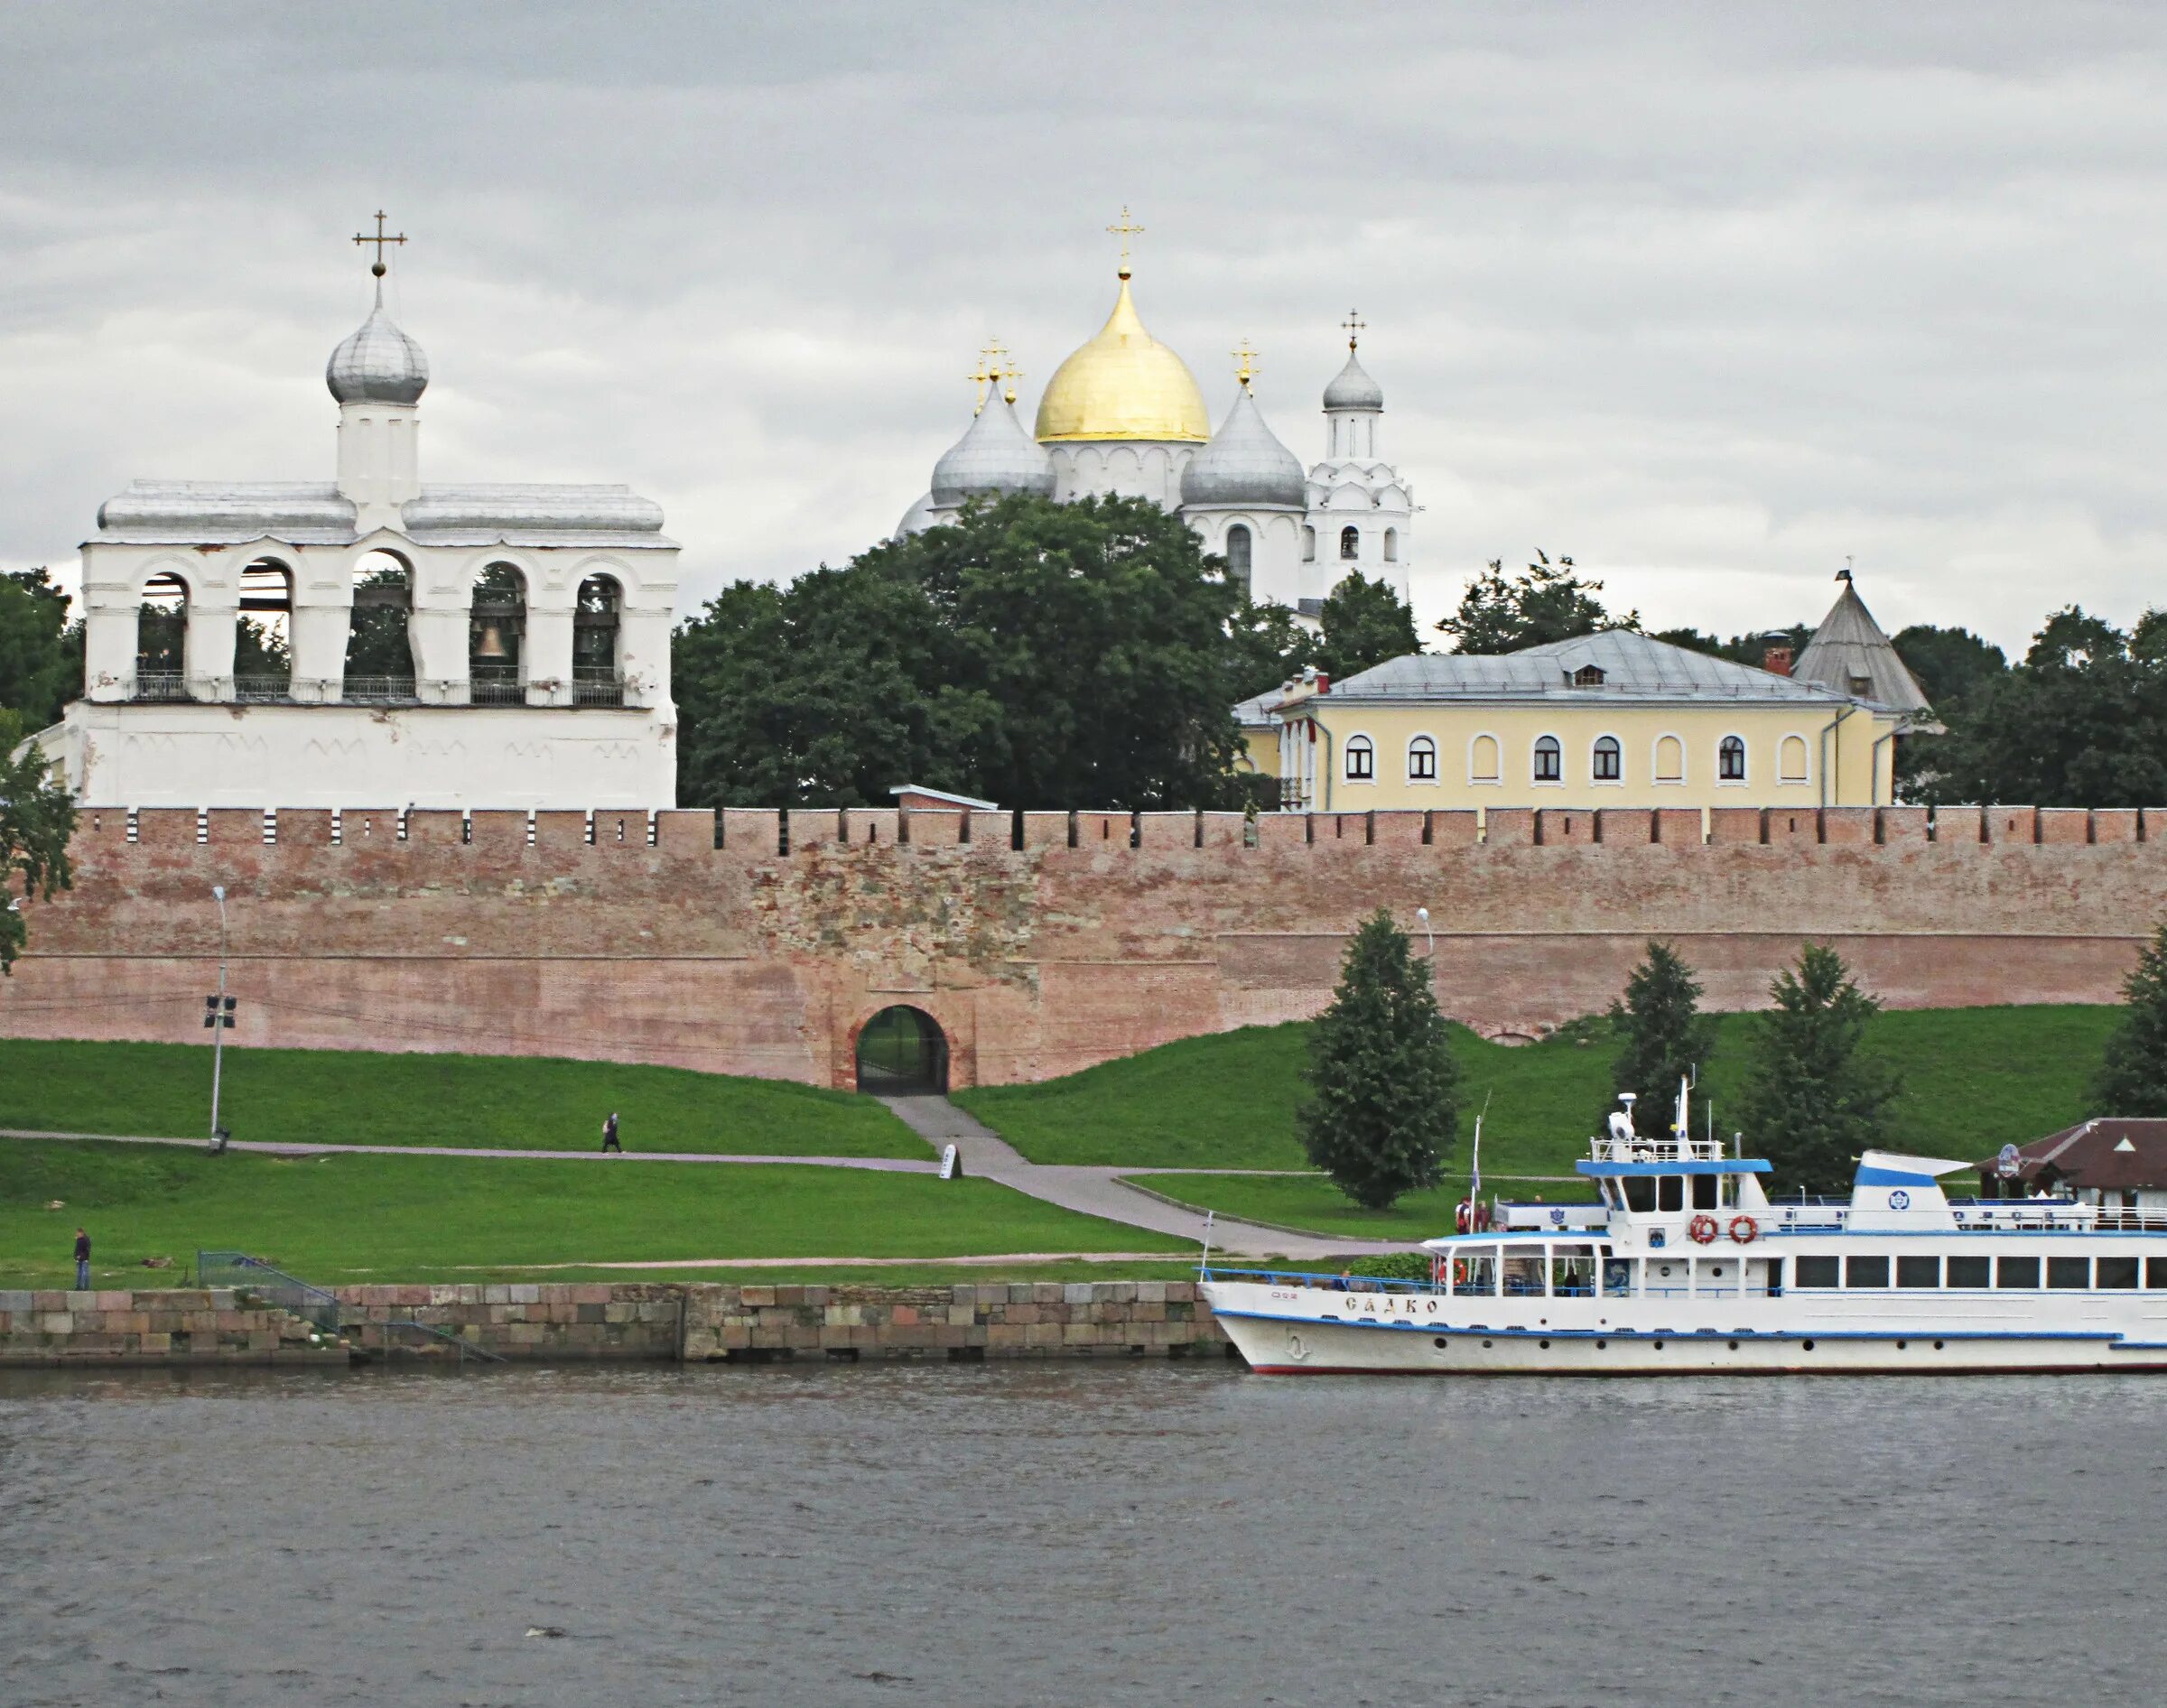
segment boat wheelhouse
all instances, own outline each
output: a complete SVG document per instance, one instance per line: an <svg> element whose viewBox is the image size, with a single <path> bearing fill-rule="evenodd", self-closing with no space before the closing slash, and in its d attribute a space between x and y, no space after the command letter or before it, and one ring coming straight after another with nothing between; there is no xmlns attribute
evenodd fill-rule
<svg viewBox="0 0 2167 1708"><path fill-rule="evenodd" d="M1410 1281L1207 1267L1204 1296L1251 1368L1263 1372L1568 1373L2035 1371L2167 1369L2167 1218L2049 1198L1950 1200L1938 1182L1970 1163L1872 1150L1860 1158L1849 1197L1771 1200L1762 1184L1771 1166L1689 1135L1688 1096L1682 1089L1670 1136L1653 1139L1635 1132L1627 1106L1576 1167L1599 1193L1595 1204L1509 1204L1492 1229L1428 1240L1430 1278Z"/></svg>

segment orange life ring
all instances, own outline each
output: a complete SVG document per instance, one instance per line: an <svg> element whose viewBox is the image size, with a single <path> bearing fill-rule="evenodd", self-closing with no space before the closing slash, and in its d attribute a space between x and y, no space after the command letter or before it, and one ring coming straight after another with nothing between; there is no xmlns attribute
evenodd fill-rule
<svg viewBox="0 0 2167 1708"><path fill-rule="evenodd" d="M1689 1222L1687 1230L1689 1239L1698 1245L1708 1245L1717 1238L1718 1225L1715 1218L1705 1213L1694 1216Z"/></svg>
<svg viewBox="0 0 2167 1708"><path fill-rule="evenodd" d="M1467 1266L1464 1260L1456 1260L1452 1266L1453 1276L1453 1286L1456 1288L1465 1285L1467 1278Z"/></svg>
<svg viewBox="0 0 2167 1708"><path fill-rule="evenodd" d="M1758 1225L1753 1218L1745 1214L1739 1214L1732 1219L1728 1227L1728 1235L1733 1241L1743 1246L1753 1242L1758 1236Z"/></svg>

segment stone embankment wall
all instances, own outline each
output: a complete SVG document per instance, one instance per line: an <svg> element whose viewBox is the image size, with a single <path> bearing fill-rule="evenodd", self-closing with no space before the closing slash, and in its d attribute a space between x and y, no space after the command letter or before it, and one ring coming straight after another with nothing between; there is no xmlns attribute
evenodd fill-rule
<svg viewBox="0 0 2167 1708"><path fill-rule="evenodd" d="M1328 1000L1347 933L1380 906L1409 928L1429 908L1435 980L1446 1011L1487 1035L1526 1034L1608 1006L1650 936L1670 939L1697 970L1714 1008L1762 1007L1772 972L1808 940L1833 942L1891 1007L2109 1001L2167 897L2167 811L1902 808L1543 811L1505 809L1268 816L1204 813L692 811L638 813L85 810L74 849L75 890L29 910L30 950L0 989L0 1034L99 1038L194 1039L219 961L214 883L227 886L237 1044L525 1053L659 1063L849 1087L859 1029L891 1003L919 1007L943 1028L955 1085L1040 1080L1190 1035L1312 1016Z"/></svg>
<svg viewBox="0 0 2167 1708"><path fill-rule="evenodd" d="M1082 1284L990 1284L928 1287L612 1284L375 1286L338 1289L345 1348L309 1346L310 1323L228 1291L0 1292L0 1364L112 1365L348 1362L356 1358L456 1357L456 1347L401 1324L417 1321L507 1360L837 1361L1223 1355L1228 1345L1192 1282L1099 1282Z"/></svg>
<svg viewBox="0 0 2167 1708"><path fill-rule="evenodd" d="M0 1291L0 1365L346 1364L349 1354L333 1346L312 1347L312 1324L275 1307L248 1303L230 1290L164 1289L151 1291Z"/></svg>

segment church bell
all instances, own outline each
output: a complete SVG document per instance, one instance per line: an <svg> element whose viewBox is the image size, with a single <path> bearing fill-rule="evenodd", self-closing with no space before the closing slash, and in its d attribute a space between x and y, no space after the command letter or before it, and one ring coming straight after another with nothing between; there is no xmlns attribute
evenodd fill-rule
<svg viewBox="0 0 2167 1708"><path fill-rule="evenodd" d="M501 661L507 655L500 627L495 621L484 624L475 652L477 657Z"/></svg>

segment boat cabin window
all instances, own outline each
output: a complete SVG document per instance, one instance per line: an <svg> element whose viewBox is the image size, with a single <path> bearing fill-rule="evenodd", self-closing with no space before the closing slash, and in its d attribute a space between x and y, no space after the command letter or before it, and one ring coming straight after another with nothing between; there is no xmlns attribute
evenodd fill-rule
<svg viewBox="0 0 2167 1708"><path fill-rule="evenodd" d="M2102 1257L2097 1259L2096 1286L2101 1289L2131 1289L2138 1286L2138 1259L2134 1258L2115 1258Z"/></svg>
<svg viewBox="0 0 2167 1708"><path fill-rule="evenodd" d="M1713 1174L1697 1174L1689 1176L1693 1206L1696 1210L1713 1210L1719 1207L1718 1193L1719 1177Z"/></svg>
<svg viewBox="0 0 2167 1708"><path fill-rule="evenodd" d="M1540 1296L1545 1293L1544 1260L1539 1251L1531 1253L1507 1254L1502 1265L1502 1293L1509 1295Z"/></svg>
<svg viewBox="0 0 2167 1708"><path fill-rule="evenodd" d="M1628 1210L1643 1214L1654 1211L1656 1180L1653 1176L1640 1175L1621 1177L1618 1183Z"/></svg>
<svg viewBox="0 0 2167 1708"><path fill-rule="evenodd" d="M2145 1273L2144 1285L2148 1289L2167 1288L2167 1258L2157 1257L2150 1257L2145 1259Z"/></svg>
<svg viewBox="0 0 2167 1708"><path fill-rule="evenodd" d="M1684 1208L1684 1176L1663 1175L1658 1177L1658 1209L1663 1211L1676 1211Z"/></svg>
<svg viewBox="0 0 2167 1708"><path fill-rule="evenodd" d="M1990 1284L1990 1259L1985 1256L1952 1256L1947 1258L1947 1286L1950 1288L1986 1288Z"/></svg>
<svg viewBox="0 0 2167 1708"><path fill-rule="evenodd" d="M2048 1285L2050 1288L2088 1288L2090 1285L2090 1258L2083 1257L2051 1257L2047 1259Z"/></svg>
<svg viewBox="0 0 2167 1708"><path fill-rule="evenodd" d="M1854 1288L1870 1287L1885 1289L1889 1285L1889 1258L1885 1255L1852 1255L1846 1258L1846 1286Z"/></svg>
<svg viewBox="0 0 2167 1708"><path fill-rule="evenodd" d="M1799 1288L1833 1288L1838 1285L1838 1259L1833 1256L1818 1256L1801 1255L1795 1258L1793 1286Z"/></svg>
<svg viewBox="0 0 2167 1708"><path fill-rule="evenodd" d="M1456 1258L1453 1266L1453 1292L1457 1295L1493 1295L1496 1292L1497 1248L1493 1247L1475 1249Z"/></svg>
<svg viewBox="0 0 2167 1708"><path fill-rule="evenodd" d="M2004 1289L2037 1289L2040 1285L2040 1259L2035 1257L2014 1257L2004 1256L1996 1258L1996 1286Z"/></svg>
<svg viewBox="0 0 2167 1708"><path fill-rule="evenodd" d="M1559 1246L1553 1249L1551 1262L1551 1293L1558 1296L1590 1296L1595 1291L1595 1258L1592 1246Z"/></svg>
<svg viewBox="0 0 2167 1708"><path fill-rule="evenodd" d="M1627 1296L1632 1293L1632 1264L1631 1260L1615 1258L1606 1256L1603 1264L1602 1288L1606 1296Z"/></svg>
<svg viewBox="0 0 2167 1708"><path fill-rule="evenodd" d="M1901 1256L1896 1260L1897 1286L1902 1288L1938 1288L1940 1285L1940 1258L1933 1256Z"/></svg>

